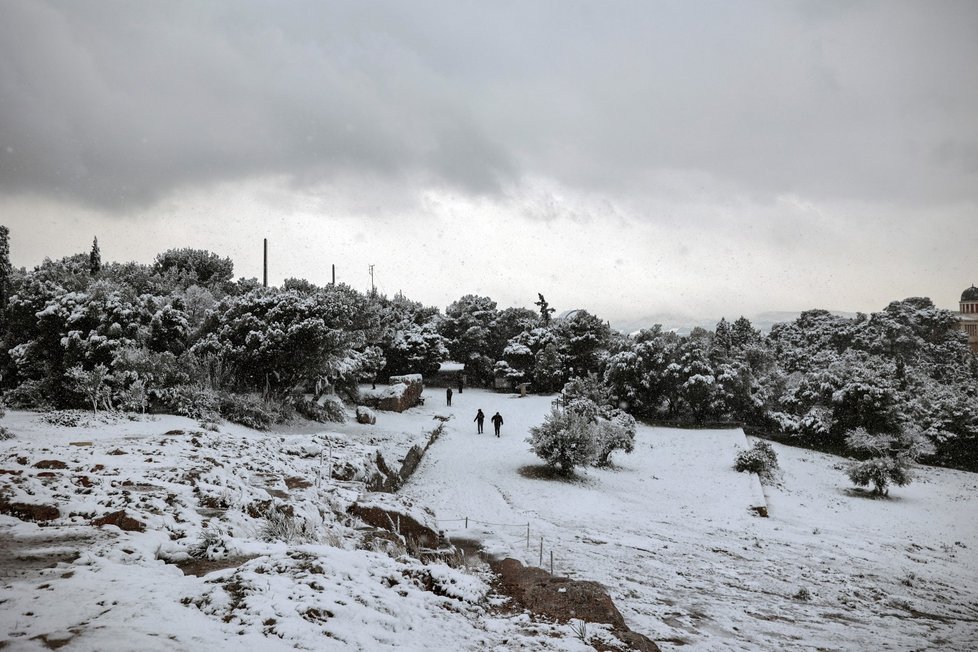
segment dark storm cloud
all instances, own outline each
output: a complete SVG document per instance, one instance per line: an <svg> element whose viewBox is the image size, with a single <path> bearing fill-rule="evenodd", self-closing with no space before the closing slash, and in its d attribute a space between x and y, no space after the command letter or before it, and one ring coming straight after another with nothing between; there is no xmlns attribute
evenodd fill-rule
<svg viewBox="0 0 978 652"><path fill-rule="evenodd" d="M205 3L51 2L7 0L0 26L0 192L54 195L116 209L152 201L179 187L263 175L284 175L297 183L314 184L342 173L442 183L476 194L493 193L528 174L600 192L634 192L657 170L688 171L738 185L752 193L796 193L813 197L927 201L977 200L978 6L971 2L869 3L692 2L626 3L392 3L252 2Z"/></svg>

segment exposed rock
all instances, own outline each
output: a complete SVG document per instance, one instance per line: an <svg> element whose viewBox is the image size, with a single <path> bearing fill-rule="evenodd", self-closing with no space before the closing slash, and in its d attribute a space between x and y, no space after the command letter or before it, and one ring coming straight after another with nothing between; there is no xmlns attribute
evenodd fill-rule
<svg viewBox="0 0 978 652"><path fill-rule="evenodd" d="M34 468L45 469L67 469L67 464L60 460L42 460L33 464Z"/></svg>
<svg viewBox="0 0 978 652"><path fill-rule="evenodd" d="M92 524L99 527L107 525L113 525L124 531L129 531L144 532L146 527L144 523L128 516L123 509L93 520Z"/></svg>
<svg viewBox="0 0 978 652"><path fill-rule="evenodd" d="M16 502L12 503L0 500L0 513L10 515L24 521L47 521L59 518L60 513L57 507L48 505L40 505Z"/></svg>
<svg viewBox="0 0 978 652"><path fill-rule="evenodd" d="M438 544L439 538L433 514L424 508L419 508L390 494L365 494L360 500L349 507L348 512L372 526L398 534L422 547L432 547Z"/></svg>
<svg viewBox="0 0 978 652"><path fill-rule="evenodd" d="M362 406L358 406L356 409L356 421L361 424L370 425L376 424L376 416L372 409Z"/></svg>
<svg viewBox="0 0 978 652"><path fill-rule="evenodd" d="M304 489L312 486L312 483L298 476L293 476L285 478L284 482L287 488L291 490L294 489Z"/></svg>
<svg viewBox="0 0 978 652"><path fill-rule="evenodd" d="M533 613L560 622L567 622L573 619L610 625L615 636L628 645L630 649L642 652L659 652L658 646L648 638L630 630L604 587L597 582L575 580L564 577L554 576L539 568L525 566L517 560L508 558L500 561L490 561L490 565L498 577L500 592L511 597L516 605ZM603 649L615 649L606 645Z"/></svg>
<svg viewBox="0 0 978 652"><path fill-rule="evenodd" d="M421 374L410 374L402 376L391 376L390 381L390 386L381 397L378 406L379 410L401 412L420 403L423 390L423 380Z"/></svg>

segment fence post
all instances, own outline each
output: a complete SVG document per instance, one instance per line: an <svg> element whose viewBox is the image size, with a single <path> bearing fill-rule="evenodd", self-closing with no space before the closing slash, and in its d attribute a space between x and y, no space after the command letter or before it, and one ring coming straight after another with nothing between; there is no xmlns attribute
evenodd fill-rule
<svg viewBox="0 0 978 652"><path fill-rule="evenodd" d="M554 572L553 551L551 549L550 554L550 574L553 576Z"/></svg>
<svg viewBox="0 0 978 652"><path fill-rule="evenodd" d="M543 556L543 537L540 538L539 557L539 566L541 566L542 568Z"/></svg>
<svg viewBox="0 0 978 652"><path fill-rule="evenodd" d="M468 518L466 515L465 520L465 529L468 529Z"/></svg>
<svg viewBox="0 0 978 652"><path fill-rule="evenodd" d="M526 544L527 551L529 549L530 541L530 524L528 521L527 525Z"/></svg>

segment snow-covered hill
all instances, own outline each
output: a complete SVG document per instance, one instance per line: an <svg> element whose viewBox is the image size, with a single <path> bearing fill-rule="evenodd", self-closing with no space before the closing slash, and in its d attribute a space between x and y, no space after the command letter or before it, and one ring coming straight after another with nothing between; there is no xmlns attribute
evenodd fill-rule
<svg viewBox="0 0 978 652"><path fill-rule="evenodd" d="M836 457L776 445L784 472L783 485L760 494L755 480L730 468L736 450L748 444L741 431L686 431L639 427L635 453L616 457L616 469L587 471L571 482L548 479L523 440L549 408L549 397L516 397L467 389L446 408L438 394L404 414L380 413L377 426L296 427L270 434L224 424L218 433L202 430L196 422L173 417L69 427L46 424L38 414L10 413L1 421L17 438L0 443L0 498L7 503L56 506L58 517L37 525L8 514L0 516L0 640L6 649L125 650L273 649L374 650L588 649L572 626L535 623L527 616L499 613L484 571L421 564L390 540L374 537L345 511L359 494L378 448L392 463L437 424L434 415L452 417L401 495L418 506L430 507L449 536L479 539L488 551L536 564L549 568L552 551L555 573L604 583L630 626L667 649L971 649L978 636L978 475L926 467L914 485L893 490L888 501L852 494ZM229 558L233 566L200 577L184 574L176 563L194 557ZM502 437L475 434L474 413L503 414ZM93 520L119 511L146 527L125 531L115 525L95 526ZM751 507L766 499L771 517L762 519ZM287 506L288 520L267 519Z"/></svg>

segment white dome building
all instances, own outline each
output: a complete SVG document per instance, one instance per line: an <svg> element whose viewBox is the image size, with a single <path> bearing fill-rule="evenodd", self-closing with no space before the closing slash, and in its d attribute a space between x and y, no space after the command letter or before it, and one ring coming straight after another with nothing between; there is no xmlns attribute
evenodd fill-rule
<svg viewBox="0 0 978 652"><path fill-rule="evenodd" d="M959 324L962 330L967 334L969 346L972 351L978 352L978 287L973 285L962 293L960 303L959 320Z"/></svg>

